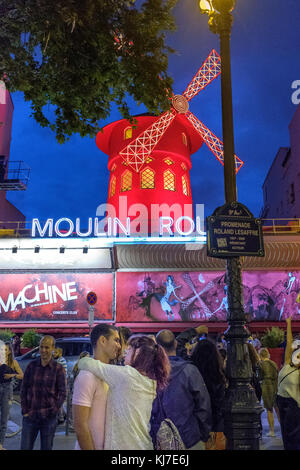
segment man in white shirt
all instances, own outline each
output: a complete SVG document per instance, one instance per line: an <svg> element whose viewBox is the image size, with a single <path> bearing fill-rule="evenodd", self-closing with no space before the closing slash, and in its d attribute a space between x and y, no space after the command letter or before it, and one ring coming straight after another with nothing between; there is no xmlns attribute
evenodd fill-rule
<svg viewBox="0 0 300 470"><path fill-rule="evenodd" d="M106 405L108 389L108 385L103 381L88 371L81 371L74 381L73 396L72 402L74 426L77 438L75 449L88 450L100 450L104 449ZM90 337L95 359L107 364L116 359L121 348L118 330L114 326L106 324L98 324L92 329Z"/></svg>

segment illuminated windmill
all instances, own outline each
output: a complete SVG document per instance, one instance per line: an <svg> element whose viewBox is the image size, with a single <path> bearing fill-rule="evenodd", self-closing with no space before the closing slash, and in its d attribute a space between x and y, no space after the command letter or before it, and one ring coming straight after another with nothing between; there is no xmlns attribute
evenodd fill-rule
<svg viewBox="0 0 300 470"><path fill-rule="evenodd" d="M219 161L223 164L223 143L210 130L189 111L189 101L194 97L218 76L221 72L221 59L217 52L213 50L203 64L182 95L173 95L171 100L172 104L171 108L159 117L144 114L136 117L137 127L133 128L128 121L124 120L117 121L106 126L96 137L97 146L105 153L109 155L108 168L110 172L108 202L115 207L117 217L119 208L119 196L126 195L128 207L137 203L142 203L147 207L150 215L150 204L178 204L183 208L186 203L192 205L192 199L190 186L191 154L197 151L204 141ZM236 173L244 163L235 155Z"/></svg>

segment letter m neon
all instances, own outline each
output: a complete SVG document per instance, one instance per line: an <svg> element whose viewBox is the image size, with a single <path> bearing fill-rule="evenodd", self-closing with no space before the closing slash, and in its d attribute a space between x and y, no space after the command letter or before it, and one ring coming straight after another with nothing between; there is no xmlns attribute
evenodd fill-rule
<svg viewBox="0 0 300 470"><path fill-rule="evenodd" d="M53 219L47 219L47 220L42 230L40 223L38 219L33 219L32 222L32 234L31 232L32 237L35 237L36 235L36 230L37 230L40 237L44 237L46 233L47 230L49 230L48 236L51 237L52 237L53 233Z"/></svg>

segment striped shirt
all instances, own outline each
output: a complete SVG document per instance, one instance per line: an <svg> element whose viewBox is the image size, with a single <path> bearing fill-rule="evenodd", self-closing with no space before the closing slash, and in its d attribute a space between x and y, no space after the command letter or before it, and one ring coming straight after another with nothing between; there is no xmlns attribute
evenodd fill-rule
<svg viewBox="0 0 300 470"><path fill-rule="evenodd" d="M66 379L64 370L62 366L52 359L46 366L42 366L40 358L31 362L27 367L25 371L21 389L21 406L23 415L28 415L32 420L47 419L51 418L57 415L59 410L66 398Z"/></svg>
<svg viewBox="0 0 300 470"><path fill-rule="evenodd" d="M59 357L57 360L56 358L57 363L61 364L64 369L66 377L67 377L67 363L66 359L63 356Z"/></svg>

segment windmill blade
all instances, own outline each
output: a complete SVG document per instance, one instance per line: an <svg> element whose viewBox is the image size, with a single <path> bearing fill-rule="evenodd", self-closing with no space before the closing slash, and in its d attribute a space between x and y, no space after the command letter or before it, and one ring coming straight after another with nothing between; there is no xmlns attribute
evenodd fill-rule
<svg viewBox="0 0 300 470"><path fill-rule="evenodd" d="M167 111L158 119L120 152L120 156L137 172L139 172L144 164L147 158L152 152L157 144L172 122L177 112L172 108L170 111Z"/></svg>
<svg viewBox="0 0 300 470"><path fill-rule="evenodd" d="M221 72L221 59L218 53L214 49L212 51L203 64L183 94L188 101L192 99L196 95L217 77Z"/></svg>
<svg viewBox="0 0 300 470"><path fill-rule="evenodd" d="M190 112L188 111L185 115L190 122L192 123L194 127L199 133L206 144L214 154L219 161L224 165L223 147L223 143L200 121ZM235 167L236 173L238 172L244 163L235 154Z"/></svg>

